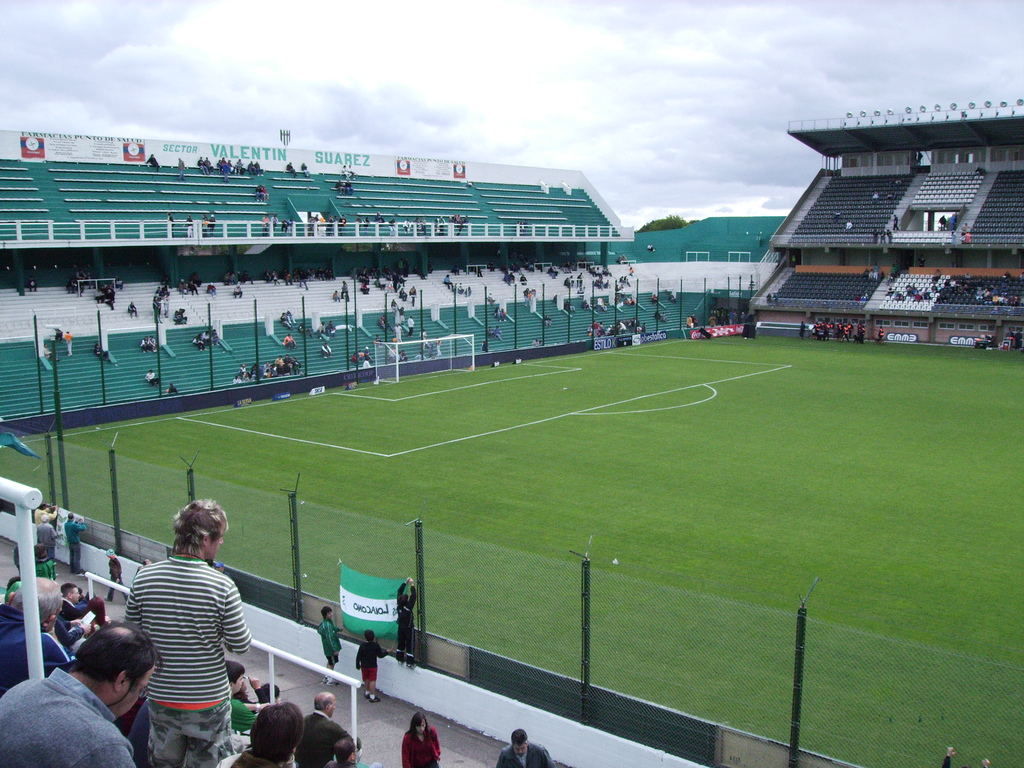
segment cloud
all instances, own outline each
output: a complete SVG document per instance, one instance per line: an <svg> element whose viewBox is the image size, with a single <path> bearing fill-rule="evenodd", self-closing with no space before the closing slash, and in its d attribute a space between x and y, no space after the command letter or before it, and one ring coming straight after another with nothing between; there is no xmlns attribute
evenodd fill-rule
<svg viewBox="0 0 1024 768"><path fill-rule="evenodd" d="M381 9L324 0L308 0L293 10L260 2L110 2L0 4L0 97L5 105L5 128L275 144L279 128L292 129L292 146L432 157L582 170L627 224L640 224L655 210L691 218L709 215L786 213L822 165L818 155L786 134L789 121L842 116L846 112L1024 96L1024 71L1014 47L958 41L952 26L964 7L952 2L766 3L651 1L645 3L493 0L486 4L457 0L422 3L398 0ZM980 2L970 6L973 19L998 19L1001 39L1016 39L1024 29L1024 5L1007 2ZM970 56L955 54L965 44Z"/></svg>

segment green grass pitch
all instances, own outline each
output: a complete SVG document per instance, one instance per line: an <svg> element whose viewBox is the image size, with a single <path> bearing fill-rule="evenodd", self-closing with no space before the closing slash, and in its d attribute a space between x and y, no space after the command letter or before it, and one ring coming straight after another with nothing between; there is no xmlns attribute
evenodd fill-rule
<svg viewBox="0 0 1024 768"><path fill-rule="evenodd" d="M232 522L223 557L243 569L290 584L287 512L279 489L300 486L304 587L315 594L336 595L338 559L367 572L398 576L412 571L412 531L403 524L424 512L430 630L566 674L578 674L579 625L578 557L593 534L594 683L780 740L788 740L795 609L815 578L821 579L810 599L803 747L872 767L936 760L951 742L967 763L1024 753L1024 637L1021 553L1024 445L1019 404L1024 365L1020 354L959 349L760 338L655 344L491 369L410 378L391 384L80 431L68 437L73 508L109 522L107 450L116 432L123 525L166 542L171 512L184 501L185 463L197 450L197 492L223 501ZM6 450L0 454L0 473L42 487L44 470Z"/></svg>

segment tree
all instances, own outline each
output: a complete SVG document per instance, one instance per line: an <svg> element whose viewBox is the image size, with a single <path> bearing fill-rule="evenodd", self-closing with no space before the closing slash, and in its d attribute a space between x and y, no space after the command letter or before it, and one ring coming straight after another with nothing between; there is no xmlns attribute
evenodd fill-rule
<svg viewBox="0 0 1024 768"><path fill-rule="evenodd" d="M670 215L663 218L650 221L637 230L636 234L649 232L679 229L683 228L697 221L693 220L688 221L677 215Z"/></svg>

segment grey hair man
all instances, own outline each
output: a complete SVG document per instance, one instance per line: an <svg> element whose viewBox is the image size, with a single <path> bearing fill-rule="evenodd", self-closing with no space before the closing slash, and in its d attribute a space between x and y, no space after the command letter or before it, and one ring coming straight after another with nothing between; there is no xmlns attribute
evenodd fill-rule
<svg viewBox="0 0 1024 768"><path fill-rule="evenodd" d="M211 567L228 529L225 511L213 500L196 500L180 510L174 518L175 541L171 558L142 568L134 580L125 612L125 620L139 624L152 637L163 661L149 684L151 726L149 748L152 768L180 768L188 758L193 768L213 768L231 753L230 688L225 671L224 647L235 653L246 653L251 641L237 587L228 576Z"/></svg>
<svg viewBox="0 0 1024 768"><path fill-rule="evenodd" d="M554 763L545 748L538 744L531 744L524 729L516 729L511 736L511 744L502 750L497 761L497 768L554 768Z"/></svg>
<svg viewBox="0 0 1024 768"><path fill-rule="evenodd" d="M332 720L336 705L335 694L323 692L316 695L314 702L314 712L304 718L303 736L295 752L295 761L303 768L323 768L334 757L334 746L336 742L350 735L341 725Z"/></svg>
<svg viewBox="0 0 1024 768"><path fill-rule="evenodd" d="M24 592L20 588L13 596L11 604L0 606L0 696L4 696L8 689L29 678L24 610ZM36 578L42 639L44 675L48 675L56 669L69 670L74 660L73 656L50 634L54 628L62 603L61 591L57 583L49 579Z"/></svg>
<svg viewBox="0 0 1024 768"><path fill-rule="evenodd" d="M158 660L156 649L149 637L135 626L110 622L84 642L71 673L57 668L48 678L23 682L11 689L0 701L0 719L4 724L4 747L0 759L0 766L36 765L51 768L74 768L78 766L105 766L109 768L134 768L132 748L113 721L130 710L147 684ZM40 727L46 723L59 723L59 739L51 727Z"/></svg>

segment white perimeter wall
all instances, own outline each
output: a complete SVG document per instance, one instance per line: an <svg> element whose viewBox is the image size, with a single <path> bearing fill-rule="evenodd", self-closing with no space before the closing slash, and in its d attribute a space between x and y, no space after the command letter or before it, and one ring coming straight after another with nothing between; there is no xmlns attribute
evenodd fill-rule
<svg viewBox="0 0 1024 768"><path fill-rule="evenodd" d="M535 742L545 745L557 762L581 768L622 768L626 766L643 766L653 768L703 768L700 765L545 712L513 700L478 688L460 680L421 668L411 670L400 667L391 656L380 662L378 685L386 694L439 714L474 730L504 741L514 728L524 728ZM245 610L247 622L255 638L295 655L319 663L322 658L321 642L317 631L247 604ZM88 571L105 576L107 572L105 552L83 543L81 564ZM357 645L342 643L339 670L354 670ZM0 536L16 541L15 516L0 513ZM122 556L124 583L131 584L139 565ZM67 561L67 548L58 547L58 560Z"/></svg>

